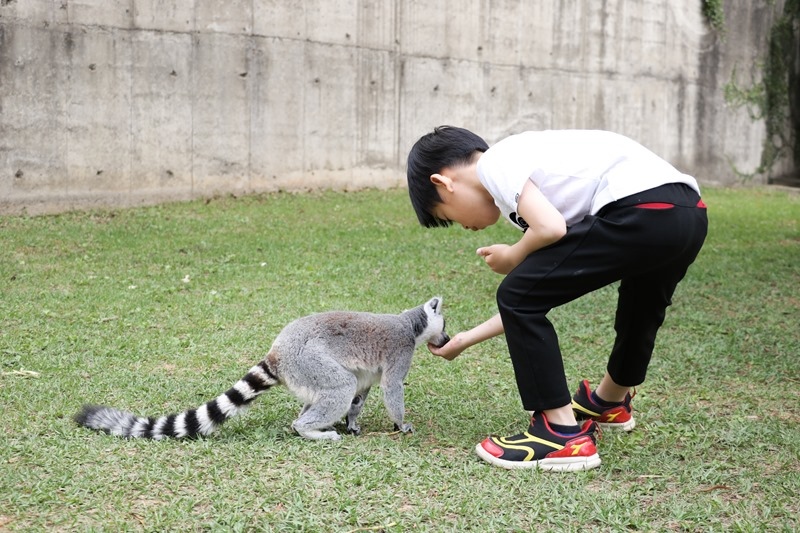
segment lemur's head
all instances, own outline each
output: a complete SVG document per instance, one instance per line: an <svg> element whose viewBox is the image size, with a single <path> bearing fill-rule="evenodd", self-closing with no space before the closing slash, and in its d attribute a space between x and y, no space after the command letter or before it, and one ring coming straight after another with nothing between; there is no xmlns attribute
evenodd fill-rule
<svg viewBox="0 0 800 533"><path fill-rule="evenodd" d="M418 324L415 324L416 346L429 343L437 347L444 346L450 339L445 330L445 320L442 311L442 307L443 301L441 297L434 297L424 304L423 303L421 316Z"/></svg>

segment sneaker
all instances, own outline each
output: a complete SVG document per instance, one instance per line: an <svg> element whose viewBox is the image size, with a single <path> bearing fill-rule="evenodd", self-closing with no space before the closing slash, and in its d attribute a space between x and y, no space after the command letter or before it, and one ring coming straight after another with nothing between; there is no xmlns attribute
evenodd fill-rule
<svg viewBox="0 0 800 533"><path fill-rule="evenodd" d="M622 403L612 407L604 407L597 404L591 397L592 391L588 381L584 380L580 384L572 400L572 407L578 420L591 420L597 422L602 429L620 429L626 431L634 430L636 423L632 415L631 399L636 395L628 393Z"/></svg>
<svg viewBox="0 0 800 533"><path fill-rule="evenodd" d="M592 421L585 422L578 434L560 434L551 429L543 413L536 412L532 417L528 431L509 437L489 437L477 445L475 450L479 457L493 465L508 469L516 469L535 468L552 471L572 471L587 470L598 467L601 463L596 447L595 433L598 425Z"/></svg>

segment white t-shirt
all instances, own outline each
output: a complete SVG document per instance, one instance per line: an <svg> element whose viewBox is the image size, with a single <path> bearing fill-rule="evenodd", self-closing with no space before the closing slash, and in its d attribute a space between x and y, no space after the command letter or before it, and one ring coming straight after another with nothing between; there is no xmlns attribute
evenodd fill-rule
<svg viewBox="0 0 800 533"><path fill-rule="evenodd" d="M655 154L633 140L615 133L597 130L549 130L545 131L530 131L505 138L488 149L480 158L477 165L478 178L494 199L504 218L524 229L517 221L517 203L526 180L530 179L565 218L567 226L572 226L588 215L596 214L605 205L628 196L669 183L685 183L700 193L697 181L692 177L682 173Z"/></svg>

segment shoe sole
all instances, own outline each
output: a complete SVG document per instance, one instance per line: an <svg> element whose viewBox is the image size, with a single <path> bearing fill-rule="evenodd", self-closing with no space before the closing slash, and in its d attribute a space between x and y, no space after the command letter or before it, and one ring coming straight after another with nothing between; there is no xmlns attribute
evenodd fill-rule
<svg viewBox="0 0 800 533"><path fill-rule="evenodd" d="M565 472L590 470L599 467L601 463L600 457L596 453L588 457L572 458L556 458L544 459L537 461L509 461L497 458L486 451L479 442L476 446L475 451L478 456L485 461L495 466L510 470L517 469L538 469L546 471L554 471Z"/></svg>
<svg viewBox="0 0 800 533"><path fill-rule="evenodd" d="M633 418L623 423L605 423L597 422L602 430L610 430L630 432L636 427L636 423L634 418Z"/></svg>

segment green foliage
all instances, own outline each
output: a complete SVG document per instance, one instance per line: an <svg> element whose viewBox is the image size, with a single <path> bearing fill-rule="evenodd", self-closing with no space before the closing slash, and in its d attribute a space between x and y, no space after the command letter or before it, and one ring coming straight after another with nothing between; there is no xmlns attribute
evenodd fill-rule
<svg viewBox="0 0 800 533"><path fill-rule="evenodd" d="M798 133L797 129L792 127L790 99L796 97L792 89L798 90L798 73L796 65L798 50L800 46L800 0L786 0L783 15L775 22L770 31L768 55L764 70L765 102L765 113L768 141L762 159L762 165L769 167L788 150L793 150L794 162L800 162L800 153L796 144ZM794 112L800 113L800 108Z"/></svg>
<svg viewBox="0 0 800 533"><path fill-rule="evenodd" d="M721 34L724 34L725 30L725 20L723 4L723 0L703 0L702 11L712 28Z"/></svg>
<svg viewBox="0 0 800 533"><path fill-rule="evenodd" d="M795 65L800 44L800 0L786 0L783 13L770 29L767 55L762 66L761 81L753 84L750 88L742 88L735 81L737 70L733 70L730 81L724 87L725 100L734 107L747 106L750 116L755 120L765 120L766 133L760 165L749 177L770 173L776 163L788 152L792 154L796 167L800 162L800 136L797 129L800 124L800 109L792 109L791 100L800 88L800 73Z"/></svg>
<svg viewBox="0 0 800 533"><path fill-rule="evenodd" d="M494 293L499 280L473 252L480 245L514 240L519 233L503 224L475 233L457 228L426 230L417 225L404 190L264 196L34 218L0 217L3 246L0 268L0 530L17 531L528 531L535 530L750 531L799 529L800 453L800 331L800 196L768 190L705 190L712 230L702 253L679 287L658 340L649 376L634 400L639 427L629 435L606 432L599 444L603 466L587 473L510 472L488 466L476 458L472 448L488 433L517 432L526 426L503 339L487 340L450 363L419 349L407 382L408 417L417 430L413 435L393 435L376 390L363 411L363 435L334 443L305 442L287 429L301 406L282 388L260 397L248 415L230 422L208 439L162 442L123 440L78 428L70 418L84 402L100 402L152 416L196 406L226 389L263 355L282 326L299 315L334 308L396 312L441 293L451 334L472 326L495 312ZM553 311L570 383L601 378L613 339L615 288L609 287Z"/></svg>
<svg viewBox="0 0 800 533"><path fill-rule="evenodd" d="M747 88L742 87L734 81L738 76L738 69L734 67L729 81L723 88L724 100L730 105L736 108L745 106L753 120L759 120L764 118L766 103L766 90L764 84L756 83Z"/></svg>

